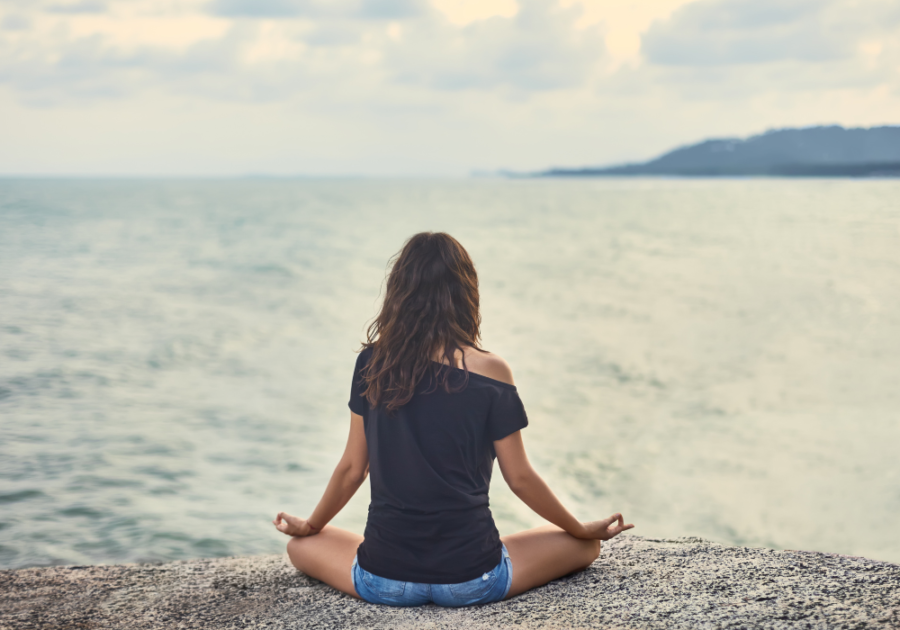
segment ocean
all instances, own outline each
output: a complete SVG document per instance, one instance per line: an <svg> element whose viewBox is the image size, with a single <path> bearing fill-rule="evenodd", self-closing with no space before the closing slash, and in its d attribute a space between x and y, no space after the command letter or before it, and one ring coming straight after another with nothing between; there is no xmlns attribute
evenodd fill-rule
<svg viewBox="0 0 900 630"><path fill-rule="evenodd" d="M342 451L349 425L347 402L356 351L377 308L389 259L417 230L447 231L460 240L475 260L481 283L484 347L509 361L531 422L523 437L533 464L578 518L592 521L621 510L639 535L660 538L698 536L728 544L823 551L900 561L900 181L803 179L634 179L589 180L10 180L0 180L0 568L145 561L282 552L287 539L269 523L277 511L310 514ZM496 467L490 503L502 535L541 522L509 492ZM362 532L369 498L365 485L333 523Z"/></svg>

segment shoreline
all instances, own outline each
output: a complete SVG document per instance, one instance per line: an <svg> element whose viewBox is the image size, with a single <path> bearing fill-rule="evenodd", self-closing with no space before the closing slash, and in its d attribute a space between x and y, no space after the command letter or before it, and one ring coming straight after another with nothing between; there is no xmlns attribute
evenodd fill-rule
<svg viewBox="0 0 900 630"><path fill-rule="evenodd" d="M900 628L900 564L826 553L725 546L698 538L655 539L624 535L605 543L601 557L587 569L503 602L472 608L445 609L434 606L401 609L368 604L349 597L293 569L284 554L176 561L159 564L63 566L0 571L0 630L92 628L203 628L213 630L229 628L506 628L812 628L859 627Z"/></svg>

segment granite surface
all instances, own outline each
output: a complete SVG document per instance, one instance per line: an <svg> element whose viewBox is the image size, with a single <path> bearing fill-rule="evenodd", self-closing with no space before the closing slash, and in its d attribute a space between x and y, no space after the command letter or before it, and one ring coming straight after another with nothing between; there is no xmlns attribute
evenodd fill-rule
<svg viewBox="0 0 900 630"><path fill-rule="evenodd" d="M605 544L600 558L588 569L504 602L466 609L443 609L432 606L404 610L367 604L344 595L294 570L284 555L191 560L159 564L59 567L0 571L0 626L3 630L115 628L119 629L342 628L510 628L741 628L900 628L900 565L841 555L724 546L697 538L655 539L624 535Z"/></svg>

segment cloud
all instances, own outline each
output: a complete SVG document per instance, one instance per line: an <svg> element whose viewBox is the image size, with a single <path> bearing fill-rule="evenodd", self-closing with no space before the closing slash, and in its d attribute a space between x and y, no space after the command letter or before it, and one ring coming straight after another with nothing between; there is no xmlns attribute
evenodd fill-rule
<svg viewBox="0 0 900 630"><path fill-rule="evenodd" d="M399 40L390 44L386 50L386 65L392 80L407 85L416 85L441 90L492 89L505 86L525 91L542 91L576 87L585 85L605 51L602 34L594 28L579 30L576 25L580 12L579 8L564 9L555 3L544 0L520 0L518 13L510 18L496 17L472 23L461 28L442 20L413 25Z"/></svg>
<svg viewBox="0 0 900 630"><path fill-rule="evenodd" d="M834 18L839 3L830 0L711 0L700 0L677 10L669 20L655 22L642 39L642 52L651 63L676 66L704 66L765 63L790 60L821 63L849 58L855 51L855 42L848 38L840 21Z"/></svg>
<svg viewBox="0 0 900 630"><path fill-rule="evenodd" d="M29 17L21 14L11 14L4 16L0 22L0 30L11 31L22 31L27 30L31 27L32 21Z"/></svg>
<svg viewBox="0 0 900 630"><path fill-rule="evenodd" d="M227 17L256 18L292 18L297 17L363 19L404 19L421 15L430 12L430 6L425 0L213 0L209 6L209 10L216 15Z"/></svg>
<svg viewBox="0 0 900 630"><path fill-rule="evenodd" d="M892 0L796 0L788 3L775 0L697 0L676 10L668 19L654 22L642 38L643 65L603 87L606 95L616 83L625 83L649 94L649 84L673 97L693 104L707 103L721 108L738 107L738 102L760 104L763 109L775 106L794 111L806 98L817 98L821 101L810 105L809 112L821 110L820 102L845 103L857 98L880 104L900 94L900 4ZM799 124L842 122L840 117L815 118L811 116ZM877 122L892 122L893 118L881 118Z"/></svg>
<svg viewBox="0 0 900 630"><path fill-rule="evenodd" d="M358 15L365 18L384 19L399 19L417 16L430 12L430 4L426 2L421 2L417 0L367 0L362 3L358 10Z"/></svg>
<svg viewBox="0 0 900 630"><path fill-rule="evenodd" d="M29 41L12 49L0 45L0 84L13 85L26 101L36 105L62 107L67 103L125 98L164 85L173 91L200 93L207 89L210 79L234 75L239 68L240 44L253 29L235 26L222 38L198 42L181 52L153 46L140 46L130 50L124 50L111 45L107 39L98 35L70 38L57 42L49 59L40 42ZM237 83L233 99L246 98L248 80ZM214 91L219 97L226 96L220 88Z"/></svg>
<svg viewBox="0 0 900 630"><path fill-rule="evenodd" d="M514 89L519 95L585 86L604 52L602 35L595 29L578 29L579 8L562 9L554 0L521 0L519 11L513 17L495 17L459 27L435 11L387 22L373 19L410 11L417 6L409 2L370 2L340 5L358 16L309 19L234 19L224 36L204 39L178 50L159 45L139 44L127 48L104 35L74 36L58 31L48 49L48 42L39 38L0 41L0 84L12 85L32 102L46 104L97 98L120 98L152 89L216 99L262 101L285 98L293 94L321 95L347 88L412 89L425 92L444 91ZM279 7L270 2L251 5L273 11ZM301 4L291 3L292 10L300 11Z"/></svg>
<svg viewBox="0 0 900 630"><path fill-rule="evenodd" d="M32 155L33 164L70 155L73 173L81 168L81 153L94 137L144 166L143 154L123 138L144 129L147 145L182 154L195 126L206 131L189 149L194 157L181 168L189 170L205 154L210 165L223 164L206 142L258 145L253 171L299 169L269 155L291 155L313 169L327 153L329 172L387 172L392 168L415 173L422 156L463 173L471 166L531 169L550 164L598 164L640 158L710 135L745 135L772 126L841 122L856 125L896 122L900 104L900 3L895 0L696 0L657 23L643 22L642 52L621 65L605 49L613 22L585 21L580 4L565 0L519 0L516 10L470 20L452 19L425 0L109 0L105 4L59 0L0 0L0 125L7 170L19 170L22 155ZM80 146L64 144L80 128L85 132ZM236 149L231 164L238 173L245 155ZM171 118L149 131L165 106ZM119 161L103 162L116 173ZM159 170L171 168L161 157Z"/></svg>
<svg viewBox="0 0 900 630"><path fill-rule="evenodd" d="M349 47L357 45L361 40L364 35L365 30L356 24L352 23L340 22L342 23L325 23L317 26L308 33L302 36L302 41L307 44L314 47Z"/></svg>
<svg viewBox="0 0 900 630"><path fill-rule="evenodd" d="M48 5L46 9L49 13L70 14L88 14L105 13L108 9L108 3L90 0L83 0L78 2L62 3L56 3Z"/></svg>

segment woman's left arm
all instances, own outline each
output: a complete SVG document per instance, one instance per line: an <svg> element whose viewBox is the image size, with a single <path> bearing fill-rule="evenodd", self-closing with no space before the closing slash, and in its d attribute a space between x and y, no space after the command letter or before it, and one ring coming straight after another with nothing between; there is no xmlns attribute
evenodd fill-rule
<svg viewBox="0 0 900 630"><path fill-rule="evenodd" d="M292 536L304 536L316 534L333 519L353 496L368 475L369 462L363 417L351 412L351 425L348 440L342 457L335 469L327 486L324 494L309 519L299 518L280 511L273 522L279 531Z"/></svg>

